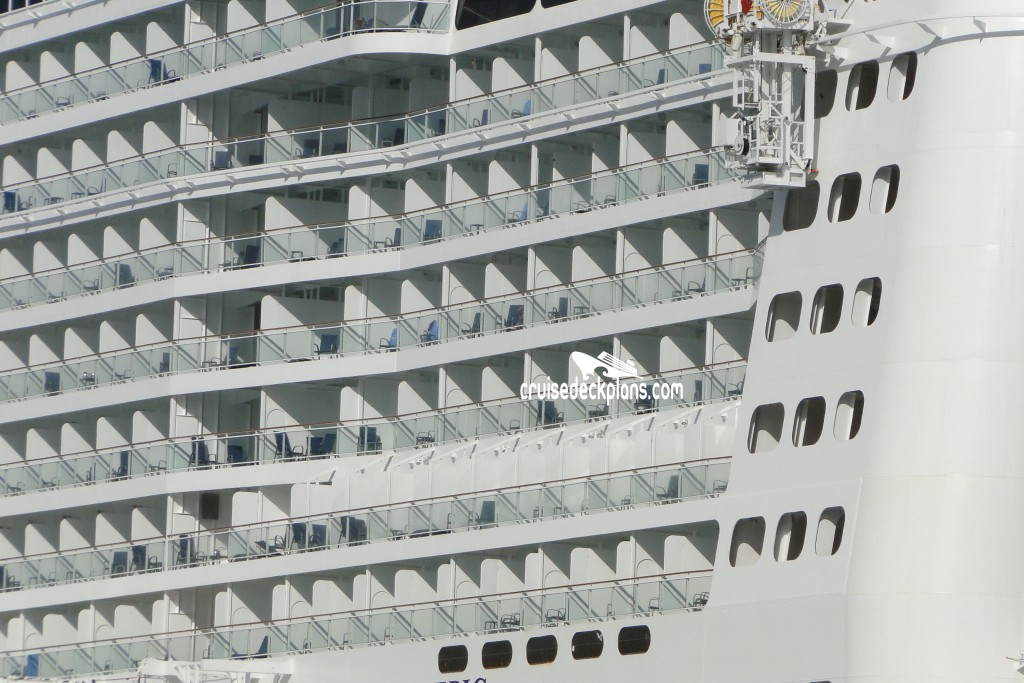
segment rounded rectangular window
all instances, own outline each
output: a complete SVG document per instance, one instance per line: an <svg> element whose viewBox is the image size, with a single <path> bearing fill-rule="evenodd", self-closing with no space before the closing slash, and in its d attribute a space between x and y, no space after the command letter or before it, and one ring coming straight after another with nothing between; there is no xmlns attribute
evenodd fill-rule
<svg viewBox="0 0 1024 683"><path fill-rule="evenodd" d="M811 226L816 216L820 199L820 183L812 180L803 188L792 189L787 194L783 220L783 230L792 231L805 229Z"/></svg>
<svg viewBox="0 0 1024 683"><path fill-rule="evenodd" d="M748 452L753 453L766 452L775 448L780 443L785 413L784 407L780 402L759 406L755 409L751 418L750 429L748 436Z"/></svg>
<svg viewBox="0 0 1024 683"><path fill-rule="evenodd" d="M730 550L730 564L734 567L745 566L754 564L760 556L762 552L765 533L765 520L761 517L739 519L734 528Z"/></svg>
<svg viewBox="0 0 1024 683"><path fill-rule="evenodd" d="M468 649L462 645L456 646L448 646L440 649L438 657L438 668L441 673L456 673L465 671L468 665Z"/></svg>
<svg viewBox="0 0 1024 683"><path fill-rule="evenodd" d="M603 634L599 631L595 630L575 633L572 638L571 647L572 656L576 660L591 659L600 657L603 651Z"/></svg>
<svg viewBox="0 0 1024 683"><path fill-rule="evenodd" d="M900 169L896 164L880 168L875 175L871 189L870 208L872 213L879 214L889 213L895 205L899 190L900 176Z"/></svg>
<svg viewBox="0 0 1024 683"><path fill-rule="evenodd" d="M557 656L558 648L557 638L551 635L530 638L527 643L526 650L526 654L527 662L531 665L536 665L554 662Z"/></svg>
<svg viewBox="0 0 1024 683"><path fill-rule="evenodd" d="M876 321L879 310L882 287L879 277L863 279L858 285L855 295L852 314L852 321L854 325L863 327L872 325Z"/></svg>
<svg viewBox="0 0 1024 683"><path fill-rule="evenodd" d="M802 295L797 291L775 295L769 308L766 330L766 338L769 342L785 340L794 336L799 326L800 317L802 312Z"/></svg>
<svg viewBox="0 0 1024 683"><path fill-rule="evenodd" d="M873 61L856 65L850 72L846 101L847 110L851 111L864 109L870 106L874 101L877 89L879 77L879 66L877 62Z"/></svg>
<svg viewBox="0 0 1024 683"><path fill-rule="evenodd" d="M841 546L845 524L845 512L842 507L827 508L822 514L818 526L816 544L816 553L820 556L828 556L835 555Z"/></svg>
<svg viewBox="0 0 1024 683"><path fill-rule="evenodd" d="M861 426L864 403L864 394L860 391L851 391L843 394L840 398L837 408L834 429L834 434L837 440L850 440L856 437Z"/></svg>
<svg viewBox="0 0 1024 683"><path fill-rule="evenodd" d="M513 649L510 641L505 640L485 643L482 649L482 664L484 669L506 668L511 664L513 656Z"/></svg>
<svg viewBox="0 0 1024 683"><path fill-rule="evenodd" d="M829 201L828 217L831 223L849 221L857 212L862 185L860 173L849 173L838 177L834 180Z"/></svg>
<svg viewBox="0 0 1024 683"><path fill-rule="evenodd" d="M777 530L774 551L776 561L784 562L797 559L801 554L804 544L807 526L807 515L802 512L794 512L783 515L780 519Z"/></svg>
<svg viewBox="0 0 1024 683"><path fill-rule="evenodd" d="M838 87L838 73L834 70L826 70L818 74L815 83L815 118L819 119L828 116L831 112L833 108Z"/></svg>
<svg viewBox="0 0 1024 683"><path fill-rule="evenodd" d="M817 443L822 433L826 408L826 403L823 397L805 398L799 404L796 411L793 427L793 446L810 446Z"/></svg>
<svg viewBox="0 0 1024 683"><path fill-rule="evenodd" d="M891 101L896 102L908 99L913 91L916 81L918 62L918 55L912 52L897 56L893 61L890 70L888 89L888 96Z"/></svg>
<svg viewBox="0 0 1024 683"><path fill-rule="evenodd" d="M815 296L812 309L811 330L813 334L827 334L835 330L841 318L844 295L842 286L837 284L820 287Z"/></svg>
<svg viewBox="0 0 1024 683"><path fill-rule="evenodd" d="M618 650L621 655L630 655L643 654L649 651L651 642L651 633L649 627L645 625L625 627L619 631L618 642Z"/></svg>

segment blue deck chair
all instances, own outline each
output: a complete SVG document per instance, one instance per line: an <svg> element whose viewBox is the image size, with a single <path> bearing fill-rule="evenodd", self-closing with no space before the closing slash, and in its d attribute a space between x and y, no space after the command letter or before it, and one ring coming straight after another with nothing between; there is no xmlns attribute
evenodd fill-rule
<svg viewBox="0 0 1024 683"><path fill-rule="evenodd" d="M231 659L264 659L269 657L269 636L264 636L259 647L255 653L250 654L233 652Z"/></svg>
<svg viewBox="0 0 1024 683"><path fill-rule="evenodd" d="M558 306L549 310L549 319L556 320L564 319L568 317L569 299L568 297L560 297L558 301Z"/></svg>
<svg viewBox="0 0 1024 683"><path fill-rule="evenodd" d="M228 445L227 450L227 462L233 465L248 462L243 448L241 445Z"/></svg>
<svg viewBox="0 0 1024 683"><path fill-rule="evenodd" d="M515 108L511 113L511 117L516 118L528 116L532 113L532 100L528 99L524 104L521 110Z"/></svg>
<svg viewBox="0 0 1024 683"><path fill-rule="evenodd" d="M553 401L538 401L537 406L537 417L539 426L545 426L564 423L564 414L557 411L557 407Z"/></svg>
<svg viewBox="0 0 1024 683"><path fill-rule="evenodd" d="M292 548L306 549L307 545L307 533L306 524L302 522L291 523L292 535Z"/></svg>
<svg viewBox="0 0 1024 683"><path fill-rule="evenodd" d="M462 326L462 331L463 335L476 336L482 333L482 313L477 311L474 315L472 324L468 325L464 323Z"/></svg>
<svg viewBox="0 0 1024 683"><path fill-rule="evenodd" d="M220 170L229 169L233 166L230 151L215 151L212 166L212 170Z"/></svg>
<svg viewBox="0 0 1024 683"><path fill-rule="evenodd" d="M110 568L110 576L127 573L129 565L128 564L128 551L115 551L112 556L112 560Z"/></svg>
<svg viewBox="0 0 1024 683"><path fill-rule="evenodd" d="M425 221L425 225L423 239L425 243L441 239L442 235L442 221L437 219L429 219Z"/></svg>
<svg viewBox="0 0 1024 683"><path fill-rule="evenodd" d="M344 237L340 237L332 242L328 250L328 257L342 256L345 252L344 241Z"/></svg>
<svg viewBox="0 0 1024 683"><path fill-rule="evenodd" d="M17 193L14 191L3 191L3 213L14 213L17 209Z"/></svg>
<svg viewBox="0 0 1024 683"><path fill-rule="evenodd" d="M332 431L322 436L314 436L310 441L310 455L326 455L334 453L337 441L337 433Z"/></svg>
<svg viewBox="0 0 1024 683"><path fill-rule="evenodd" d="M512 223L525 221L527 218L529 203L527 199L520 210L514 211L507 217L507 222Z"/></svg>
<svg viewBox="0 0 1024 683"><path fill-rule="evenodd" d="M474 118L473 123L474 127L487 125L489 121L489 110L484 108L479 118Z"/></svg>
<svg viewBox="0 0 1024 683"><path fill-rule="evenodd" d="M646 384L646 397L638 397L634 404L634 411L638 413L644 413L653 412L655 405L655 401L653 395L653 384Z"/></svg>
<svg viewBox="0 0 1024 683"><path fill-rule="evenodd" d="M131 268L130 264L120 263L117 266L117 278L116 287L124 287L132 285L136 283L136 279Z"/></svg>
<svg viewBox="0 0 1024 683"><path fill-rule="evenodd" d="M397 350L398 344L398 329L395 327L388 338L381 338L379 346L379 349L385 349L389 351Z"/></svg>
<svg viewBox="0 0 1024 683"><path fill-rule="evenodd" d="M698 69L698 74L707 74L712 72L712 63L700 63Z"/></svg>
<svg viewBox="0 0 1024 683"><path fill-rule="evenodd" d="M146 553L146 545L134 545L131 549L131 553L132 557L131 562L131 572L142 571L146 569L147 560Z"/></svg>
<svg viewBox="0 0 1024 683"><path fill-rule="evenodd" d="M212 464L205 440L193 436L191 444L192 446L190 460L190 466L207 467Z"/></svg>
<svg viewBox="0 0 1024 683"><path fill-rule="evenodd" d="M703 185L709 182L709 164L695 164L692 182L693 185Z"/></svg>
<svg viewBox="0 0 1024 683"><path fill-rule="evenodd" d="M29 654L26 659L26 663L22 675L27 678L39 677L39 654Z"/></svg>
<svg viewBox="0 0 1024 683"><path fill-rule="evenodd" d="M678 474L674 474L669 477L668 485L663 490L660 486L656 490L656 497L660 500L666 501L675 499L679 497L679 489L680 479Z"/></svg>
<svg viewBox="0 0 1024 683"><path fill-rule="evenodd" d="M130 454L128 450L122 450L119 455L119 463L117 469L113 470L111 474L112 478L116 480L127 478L129 474L130 462Z"/></svg>
<svg viewBox="0 0 1024 683"><path fill-rule="evenodd" d="M322 548L326 546L327 542L327 524L311 524L312 533L310 537L308 547Z"/></svg>
<svg viewBox="0 0 1024 683"><path fill-rule="evenodd" d="M320 344L314 344L314 349L317 355L336 353L338 353L339 335L335 334L322 334L320 338Z"/></svg>
<svg viewBox="0 0 1024 683"><path fill-rule="evenodd" d="M376 453L381 451L381 439L378 434L376 427L360 426L359 431L359 451L365 453Z"/></svg>
<svg viewBox="0 0 1024 683"><path fill-rule="evenodd" d="M291 447L289 436L283 432L275 432L274 436L276 448L275 453L275 457L293 458L299 456L304 455L304 446Z"/></svg>
<svg viewBox="0 0 1024 683"><path fill-rule="evenodd" d="M165 374L169 372L170 368L170 352L162 352L161 359L159 365L158 374Z"/></svg>
<svg viewBox="0 0 1024 683"><path fill-rule="evenodd" d="M496 521L496 502L492 500L481 501L480 511L477 520L477 524L494 524Z"/></svg>
<svg viewBox="0 0 1024 683"><path fill-rule="evenodd" d="M429 344L437 342L439 338L439 325L437 320L432 320L429 324L426 331L419 336L422 344Z"/></svg>
<svg viewBox="0 0 1024 683"><path fill-rule="evenodd" d="M260 264L260 245L247 245L244 250L239 255L240 266L245 267L249 267Z"/></svg>
<svg viewBox="0 0 1024 683"><path fill-rule="evenodd" d="M511 329L522 328L524 321L524 305L518 304L509 305L505 323L505 329Z"/></svg>
<svg viewBox="0 0 1024 683"><path fill-rule="evenodd" d="M55 371L44 371L44 393L49 394L59 393L60 389L60 373Z"/></svg>

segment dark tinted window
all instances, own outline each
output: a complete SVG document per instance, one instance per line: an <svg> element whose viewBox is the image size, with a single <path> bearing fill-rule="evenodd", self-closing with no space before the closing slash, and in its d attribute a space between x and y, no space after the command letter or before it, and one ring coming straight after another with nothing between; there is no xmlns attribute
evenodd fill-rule
<svg viewBox="0 0 1024 683"><path fill-rule="evenodd" d="M571 650L573 658L577 660L588 659L600 657L603 651L603 637L601 632L596 630L575 633L572 639Z"/></svg>
<svg viewBox="0 0 1024 683"><path fill-rule="evenodd" d="M503 641L485 643L482 649L482 664L485 669L503 668L508 667L511 663L513 655L513 649L510 641Z"/></svg>
<svg viewBox="0 0 1024 683"><path fill-rule="evenodd" d="M438 668L441 673L452 673L464 671L468 665L468 649L464 646L460 645L458 646L449 646L441 648L438 657Z"/></svg>
<svg viewBox="0 0 1024 683"><path fill-rule="evenodd" d="M534 637L529 639L526 650L527 662L532 665L549 663L555 661L558 649L558 645L557 638L552 635Z"/></svg>
<svg viewBox="0 0 1024 683"><path fill-rule="evenodd" d="M618 638L618 651L622 655L644 654L650 649L651 633L649 627L642 625L638 626L625 627L620 630Z"/></svg>
<svg viewBox="0 0 1024 683"><path fill-rule="evenodd" d="M460 0L456 16L456 29L463 29L481 25L530 12L534 8L535 0Z"/></svg>

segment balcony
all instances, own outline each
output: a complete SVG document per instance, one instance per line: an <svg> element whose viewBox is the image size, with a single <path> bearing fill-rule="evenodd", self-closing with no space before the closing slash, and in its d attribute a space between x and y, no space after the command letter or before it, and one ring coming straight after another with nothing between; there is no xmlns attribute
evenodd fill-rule
<svg viewBox="0 0 1024 683"><path fill-rule="evenodd" d="M725 48L719 44L701 43L589 70L401 116L279 132L224 141L185 146L68 173L5 186L3 213L49 206L153 182L266 164L399 147L407 152L427 144L433 150L461 132L478 128L493 131L502 124L527 125L531 116L651 88L660 89L667 84L710 77L722 69Z"/></svg>
<svg viewBox="0 0 1024 683"><path fill-rule="evenodd" d="M256 559L384 541L395 541L636 507L665 504L719 495L727 489L730 465L729 458L646 468L503 489L403 503L379 505L372 508L336 511L328 514L218 529L199 533L170 535L16 560L0 560L1 592L219 563Z"/></svg>
<svg viewBox="0 0 1024 683"><path fill-rule="evenodd" d="M6 496L155 475L185 471L331 457L368 455L400 449L431 447L463 439L472 439L588 422L674 407L709 403L741 397L746 364L734 361L704 368L661 373L643 378L644 383L679 384L684 388L678 397L642 403L620 397L607 402L585 399L524 400L519 397L382 418L341 423L311 424L215 435L205 434L151 442L10 464L0 468L0 496Z"/></svg>
<svg viewBox="0 0 1024 683"><path fill-rule="evenodd" d="M412 31L443 34L448 32L449 3L445 0L352 0L342 5L333 5L251 28L200 41L66 77L7 92L0 105L0 125L174 82L242 63L254 61L310 43L363 33Z"/></svg>
<svg viewBox="0 0 1024 683"><path fill-rule="evenodd" d="M661 158L519 190L492 195L400 215L390 215L340 223L310 225L231 237L180 243L117 258L96 261L56 270L16 276L0 281L0 309L21 308L133 286L148 281L194 274L218 272L278 263L315 260L409 248L574 215L743 180L741 170L729 168L727 152L713 149Z"/></svg>
<svg viewBox="0 0 1024 683"><path fill-rule="evenodd" d="M528 629L644 614L701 611L708 601L713 573L706 570L564 586L428 603L419 603L209 629L198 629L116 640L84 642L74 646L56 646L39 650L7 653L0 662L0 672L5 676L49 677L72 676L136 668L144 658L187 662L208 659L238 659L274 656L342 648L495 632L498 615L518 615L520 628Z"/></svg>
<svg viewBox="0 0 1024 683"><path fill-rule="evenodd" d="M753 285L761 274L762 253L760 248L642 269L487 300L402 315L344 321L323 325L304 325L262 331L256 334L206 337L135 347L0 375L0 402L48 396L150 377L334 357L383 353L526 329L664 301L675 301Z"/></svg>

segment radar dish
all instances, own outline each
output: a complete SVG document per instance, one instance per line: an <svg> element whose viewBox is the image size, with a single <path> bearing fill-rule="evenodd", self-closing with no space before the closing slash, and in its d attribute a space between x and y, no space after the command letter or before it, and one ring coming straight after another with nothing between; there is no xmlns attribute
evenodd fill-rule
<svg viewBox="0 0 1024 683"><path fill-rule="evenodd" d="M790 26L797 23L805 18L810 10L810 0L761 0L761 8L766 16L777 26Z"/></svg>

